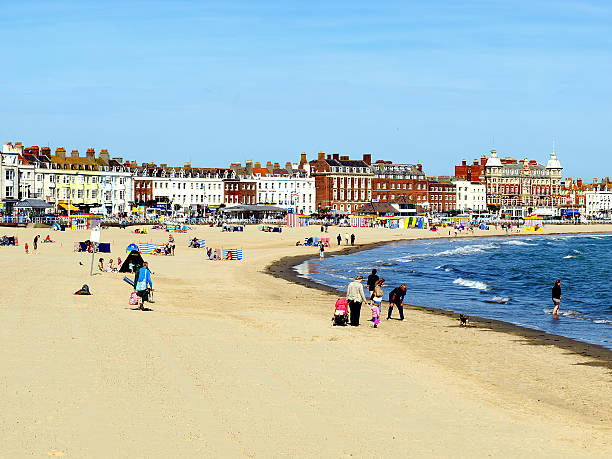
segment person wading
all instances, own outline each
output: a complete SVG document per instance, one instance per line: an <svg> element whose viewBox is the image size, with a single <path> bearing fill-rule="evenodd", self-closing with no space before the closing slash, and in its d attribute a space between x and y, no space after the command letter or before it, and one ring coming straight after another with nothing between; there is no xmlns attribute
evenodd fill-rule
<svg viewBox="0 0 612 459"><path fill-rule="evenodd" d="M554 318L558 318L558 314L560 305L561 297L562 299L561 288L561 282L560 280L556 280L552 289L552 300L554 305L553 314Z"/></svg>
<svg viewBox="0 0 612 459"><path fill-rule="evenodd" d="M365 297L362 284L363 276L359 275L348 285L347 294L347 298L350 311L350 326L359 326L360 315L362 303L369 303Z"/></svg>

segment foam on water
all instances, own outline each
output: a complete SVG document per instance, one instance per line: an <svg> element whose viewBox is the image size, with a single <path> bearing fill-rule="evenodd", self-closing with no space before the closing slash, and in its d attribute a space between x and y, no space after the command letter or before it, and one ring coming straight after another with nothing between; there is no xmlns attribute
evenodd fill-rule
<svg viewBox="0 0 612 459"><path fill-rule="evenodd" d="M378 268L378 275L386 279L385 296L393 288L404 282L409 287L406 298L412 304L434 307L508 322L605 346L612 349L612 310L607 299L612 297L612 286L609 282L612 268L600 260L612 251L612 234L578 234L550 236L539 235L517 238L500 237L477 239L466 238L397 242L354 254L330 257L322 263L314 262L311 270L304 270L306 275L317 281L343 289L356 274L369 275L372 268ZM558 320L552 317L551 289L554 279L561 279L563 299ZM588 281L583 277L588 273Z"/></svg>
<svg viewBox="0 0 612 459"><path fill-rule="evenodd" d="M459 277L461 278L454 279L453 284L457 284L466 287L481 290L486 290L488 289L488 285L484 282L473 280L466 279Z"/></svg>

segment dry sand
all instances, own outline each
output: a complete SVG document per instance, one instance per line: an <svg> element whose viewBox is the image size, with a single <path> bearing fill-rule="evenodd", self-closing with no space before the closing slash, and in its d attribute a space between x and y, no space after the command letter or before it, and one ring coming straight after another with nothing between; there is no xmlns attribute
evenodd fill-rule
<svg viewBox="0 0 612 459"><path fill-rule="evenodd" d="M604 361L487 327L459 328L456 319L415 309L406 310L407 322L391 321L374 330L367 321L360 328L330 326L335 295L267 275L267 266L282 257L317 253L316 249L293 245L306 236L320 236L319 228L287 229L282 233L264 233L251 226L243 233L223 233L217 228L204 227L177 236L176 257L148 257L152 271L156 302L150 312L133 311L127 303L131 289L118 273L89 276L90 254L73 253L73 241L88 238L89 232L1 228L0 232L19 236L20 247L1 247L0 347L2 406L0 413L0 457L63 455L69 457L526 457L612 457L612 378L610 366ZM124 257L129 242L165 242L168 233L153 230L147 235L135 235L128 230L110 229L102 231L102 240L112 242L112 258ZM244 249L246 258L240 262L209 262L204 250L186 249L186 240L194 235L206 240L207 246ZM358 243L433 235L424 231L354 229ZM35 233L58 239L55 244L40 244L39 254L24 255L24 242L31 243ZM612 231L612 226L556 228L552 231ZM89 297L72 295L85 282L94 294ZM332 241L339 230L330 227Z"/></svg>

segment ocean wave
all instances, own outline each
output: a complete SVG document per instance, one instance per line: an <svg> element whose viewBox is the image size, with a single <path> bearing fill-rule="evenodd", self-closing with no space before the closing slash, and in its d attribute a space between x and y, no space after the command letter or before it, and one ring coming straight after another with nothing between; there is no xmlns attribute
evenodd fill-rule
<svg viewBox="0 0 612 459"><path fill-rule="evenodd" d="M485 302L490 303L506 304L510 302L513 299L509 297L497 296L495 296L489 300L484 300Z"/></svg>
<svg viewBox="0 0 612 459"><path fill-rule="evenodd" d="M564 259L568 259L575 258L575 256L573 255L568 255L563 257Z"/></svg>
<svg viewBox="0 0 612 459"><path fill-rule="evenodd" d="M503 242L503 244L507 245L526 246L534 246L537 244L531 244L518 239L515 239L511 240Z"/></svg>
<svg viewBox="0 0 612 459"><path fill-rule="evenodd" d="M459 277L461 278L454 279L453 284L457 284L466 287L481 290L486 290L488 289L488 285L484 282L473 280L466 279Z"/></svg>

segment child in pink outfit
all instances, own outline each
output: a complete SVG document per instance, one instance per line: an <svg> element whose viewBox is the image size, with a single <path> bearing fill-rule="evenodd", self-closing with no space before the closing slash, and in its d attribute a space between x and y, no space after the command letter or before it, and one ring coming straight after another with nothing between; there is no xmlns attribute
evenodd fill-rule
<svg viewBox="0 0 612 459"><path fill-rule="evenodd" d="M377 328L377 326L380 322L380 311L378 305L375 303L371 304L372 318L374 322L374 328Z"/></svg>

